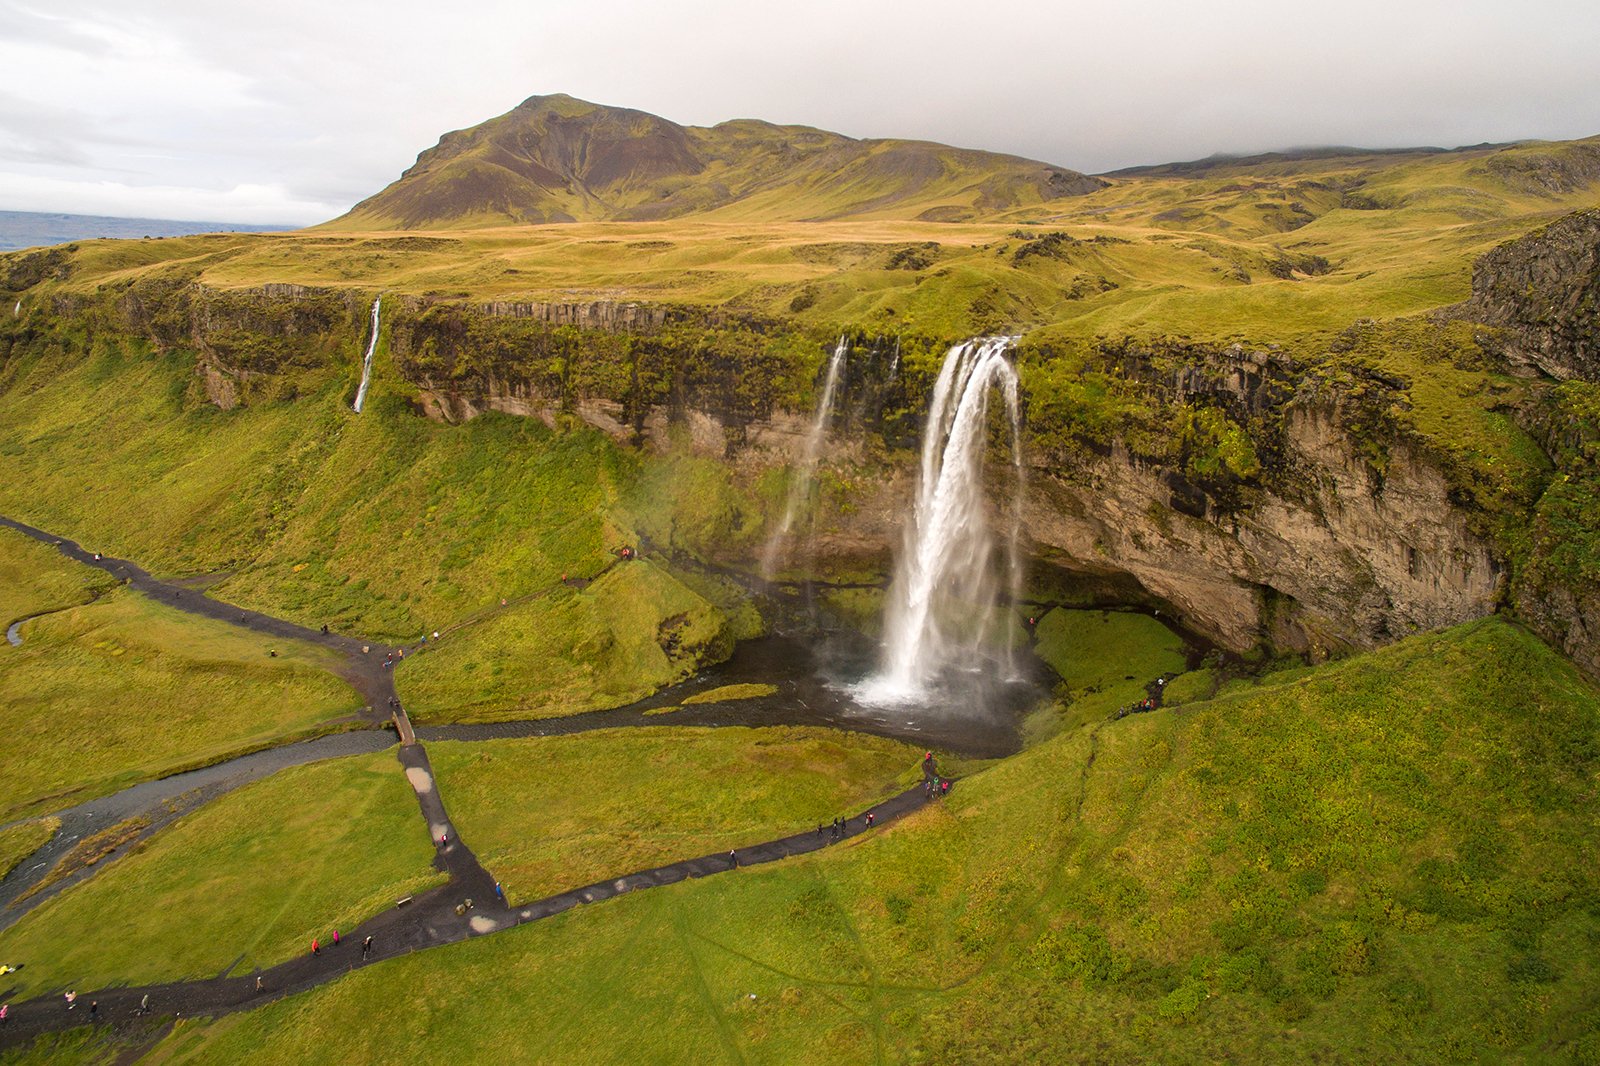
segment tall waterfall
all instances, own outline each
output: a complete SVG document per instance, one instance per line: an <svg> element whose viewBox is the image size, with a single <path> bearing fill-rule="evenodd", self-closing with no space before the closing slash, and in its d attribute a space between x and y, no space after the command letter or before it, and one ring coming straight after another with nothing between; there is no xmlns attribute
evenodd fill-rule
<svg viewBox="0 0 1600 1066"><path fill-rule="evenodd" d="M827 367L824 386L802 450L801 461L792 478L782 519L765 546L762 555L762 575L769 580L773 577L795 521L809 498L822 443L830 424L836 404L838 390L849 350L847 338L841 335Z"/></svg>
<svg viewBox="0 0 1600 1066"><path fill-rule="evenodd" d="M988 337L968 341L949 350L935 386L925 428L917 495L890 592L880 671L857 687L856 693L865 703L904 704L925 695L945 671L976 666L985 648L996 643L999 611L996 603L1003 579L1015 600L1020 591L1019 535L1022 479L1018 377L1006 354L1013 337ZM1007 512L1008 536L999 544L992 530L982 481L988 440L990 396L998 390L1009 422L1015 487ZM1009 628L1016 624L1009 608L1003 612ZM1007 631L1004 643L1008 654L1013 633Z"/></svg>
<svg viewBox="0 0 1600 1066"><path fill-rule="evenodd" d="M371 337L364 357L361 381L353 405L353 410L358 414L362 412L370 380L372 362L378 342L381 295L374 300L371 311Z"/></svg>

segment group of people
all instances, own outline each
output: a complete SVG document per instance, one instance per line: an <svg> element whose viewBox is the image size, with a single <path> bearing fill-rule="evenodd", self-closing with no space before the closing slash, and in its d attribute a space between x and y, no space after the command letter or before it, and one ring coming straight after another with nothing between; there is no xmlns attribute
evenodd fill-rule
<svg viewBox="0 0 1600 1066"><path fill-rule="evenodd" d="M363 939L361 956L363 961L367 961L370 957L374 946L374 939L370 934ZM320 957L321 951L321 944L319 938L314 937L311 942L311 955ZM342 942L340 932L335 928L330 941L330 947L335 948L339 947ZM260 991L261 985L259 977L257 987Z"/></svg>
<svg viewBox="0 0 1600 1066"><path fill-rule="evenodd" d="M1156 695L1149 695L1137 702L1121 708L1115 714L1114 718L1119 720L1132 714L1145 713L1158 709L1162 703L1158 695L1165 690L1166 677L1156 679L1155 687Z"/></svg>

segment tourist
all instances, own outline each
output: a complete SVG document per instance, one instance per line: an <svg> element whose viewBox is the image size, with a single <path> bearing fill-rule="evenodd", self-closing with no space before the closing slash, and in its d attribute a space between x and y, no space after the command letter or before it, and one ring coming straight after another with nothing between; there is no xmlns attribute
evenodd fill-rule
<svg viewBox="0 0 1600 1066"><path fill-rule="evenodd" d="M365 937L362 947L362 958L364 962L369 959L373 948L373 938L370 934Z"/></svg>
<svg viewBox="0 0 1600 1066"><path fill-rule="evenodd" d="M334 929L332 937L332 946L336 948L340 945L341 940L340 935L337 929Z"/></svg>
<svg viewBox="0 0 1600 1066"><path fill-rule="evenodd" d="M875 815L869 811L865 817L866 827L870 829L875 825Z"/></svg>
<svg viewBox="0 0 1600 1066"><path fill-rule="evenodd" d="M729 856L730 867L736 868L738 864L737 856L735 850L730 849Z"/></svg>
<svg viewBox="0 0 1600 1066"><path fill-rule="evenodd" d="M64 995L66 1006L68 1010L74 1009L77 996L76 990L69 990Z"/></svg>
<svg viewBox="0 0 1600 1066"><path fill-rule="evenodd" d="M311 943L311 951L314 956L320 956L320 944L318 939L314 937Z"/></svg>
<svg viewBox="0 0 1600 1066"><path fill-rule="evenodd" d="M136 1010L136 1014L149 1014L149 994L145 993L142 997L139 1006Z"/></svg>
<svg viewBox="0 0 1600 1066"><path fill-rule="evenodd" d="M255 979L255 990L257 993L264 991L264 984L263 977L258 974Z"/></svg>
<svg viewBox="0 0 1600 1066"><path fill-rule="evenodd" d="M0 1027L3 1027L8 1022L9 1007L9 1003L0 1004Z"/></svg>
<svg viewBox="0 0 1600 1066"><path fill-rule="evenodd" d="M97 1018L98 1010L98 1004L97 1000L92 1000L89 1010L89 1016L92 1021Z"/></svg>
<svg viewBox="0 0 1600 1066"><path fill-rule="evenodd" d="M951 782L947 779L941 780L940 788L941 794L948 794Z"/></svg>
<svg viewBox="0 0 1600 1066"><path fill-rule="evenodd" d="M497 899L504 905L505 899L502 886L500 882L496 880L494 887L494 893Z"/></svg>

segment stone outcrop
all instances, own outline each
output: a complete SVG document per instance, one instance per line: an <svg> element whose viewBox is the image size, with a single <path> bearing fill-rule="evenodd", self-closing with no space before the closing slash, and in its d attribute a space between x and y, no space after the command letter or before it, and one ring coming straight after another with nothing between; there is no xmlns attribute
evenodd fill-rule
<svg viewBox="0 0 1600 1066"><path fill-rule="evenodd" d="M1503 329L1502 352L1512 364L1532 368L1556 378L1600 381L1600 209L1570 214L1529 235L1500 245L1477 260L1473 273L1473 295L1464 310L1471 317Z"/></svg>

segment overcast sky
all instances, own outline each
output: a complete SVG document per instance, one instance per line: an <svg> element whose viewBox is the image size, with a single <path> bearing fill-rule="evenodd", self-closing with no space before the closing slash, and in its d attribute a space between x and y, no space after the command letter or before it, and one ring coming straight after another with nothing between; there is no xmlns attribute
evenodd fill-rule
<svg viewBox="0 0 1600 1066"><path fill-rule="evenodd" d="M759 0L480 0L476 2L285 0L247 6L211 0L0 0L0 208L245 222L306 224L331 218L391 181L442 133L503 113L531 94L560 92L703 126L740 116L813 125L860 137L915 137L1024 155L1091 172L1138 164L1320 144L1386 147L1587 136L1600 133L1600 4L1593 0L1341 0L1337 3L1236 0L1028 0L764 3Z"/></svg>

